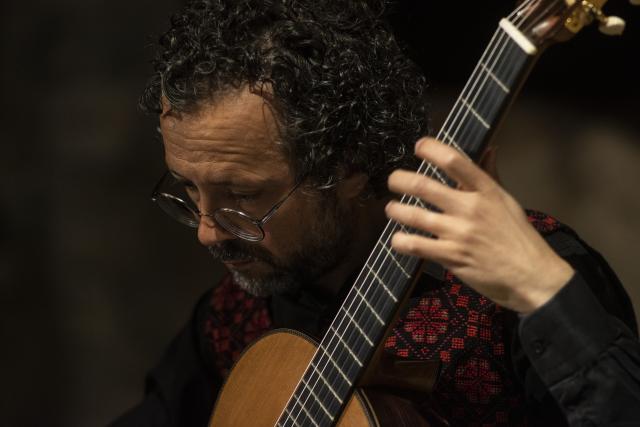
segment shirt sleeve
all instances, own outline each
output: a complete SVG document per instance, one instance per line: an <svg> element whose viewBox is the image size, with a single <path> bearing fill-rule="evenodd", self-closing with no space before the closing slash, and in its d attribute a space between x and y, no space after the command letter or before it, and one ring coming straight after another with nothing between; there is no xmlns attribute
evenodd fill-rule
<svg viewBox="0 0 640 427"><path fill-rule="evenodd" d="M520 319L519 334L522 347L534 369L565 415L570 426L625 426L640 425L640 343L629 328L617 318L609 314L594 295L580 273L576 273L567 285L559 291L557 295L536 311Z"/></svg>

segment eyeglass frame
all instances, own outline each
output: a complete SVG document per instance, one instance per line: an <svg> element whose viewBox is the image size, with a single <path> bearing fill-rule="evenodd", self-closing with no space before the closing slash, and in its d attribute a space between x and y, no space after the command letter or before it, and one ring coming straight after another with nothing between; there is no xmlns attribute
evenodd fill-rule
<svg viewBox="0 0 640 427"><path fill-rule="evenodd" d="M230 208L217 208L211 213L203 213L198 209L194 210L187 202L172 194L159 191L168 177L173 177L170 171L166 171L155 185L151 195L151 200L158 204L158 198L163 197L182 204L187 210L193 214L194 220L193 224L182 221L168 212L164 209L161 210L177 221L192 228L198 228L200 222L202 217L208 217L213 219L215 223L228 232L241 239L251 242L259 242L263 240L265 236L265 232L263 227L275 214L278 210L300 186L304 179L299 179L289 192L272 207L259 219L252 216L241 210ZM252 237L245 235L241 235L223 225L216 218L216 214L222 212L237 214L251 223L260 231L260 236ZM194 221L197 216L198 222Z"/></svg>

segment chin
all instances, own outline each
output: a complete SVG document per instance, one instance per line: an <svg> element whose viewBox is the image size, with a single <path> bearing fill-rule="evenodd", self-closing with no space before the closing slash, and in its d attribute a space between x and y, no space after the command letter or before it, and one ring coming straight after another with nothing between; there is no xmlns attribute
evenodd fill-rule
<svg viewBox="0 0 640 427"><path fill-rule="evenodd" d="M258 297L267 297L276 294L291 292L298 289L299 287L298 283L285 275L274 274L266 275L260 277L254 276L235 270L231 270L232 277L235 283L242 289L252 295Z"/></svg>

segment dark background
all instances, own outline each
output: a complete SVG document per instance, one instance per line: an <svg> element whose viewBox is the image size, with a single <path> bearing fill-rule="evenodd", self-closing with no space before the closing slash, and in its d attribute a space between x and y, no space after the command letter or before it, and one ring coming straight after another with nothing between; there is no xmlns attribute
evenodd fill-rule
<svg viewBox="0 0 640 427"><path fill-rule="evenodd" d="M179 6L179 0L96 1L65 0L53 2L38 0L30 2L9 1L0 3L1 107L0 261L1 365L0 424L8 426L80 426L103 425L141 398L144 372L157 361L165 345L186 320L197 297L214 283L221 272L195 240L194 233L170 221L149 200L149 192L163 170L161 145L154 138L155 121L136 112L136 100L150 72L151 44L167 26L169 14ZM589 28L573 41L551 48L541 59L498 136L500 171L505 186L525 205L552 213L573 226L608 258L640 308L640 268L637 262L640 227L640 181L639 66L635 64L640 46L640 11L623 2L612 2L609 9L625 17L629 28L622 38L608 38ZM510 1L496 0L492 2L404 2L394 20L411 44L432 83L435 129L455 99L500 18L514 6Z"/></svg>

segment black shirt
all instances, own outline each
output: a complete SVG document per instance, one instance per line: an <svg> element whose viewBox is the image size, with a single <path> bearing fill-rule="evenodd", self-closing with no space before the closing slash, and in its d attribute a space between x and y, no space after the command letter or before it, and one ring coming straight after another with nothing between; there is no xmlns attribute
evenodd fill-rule
<svg viewBox="0 0 640 427"><path fill-rule="evenodd" d="M601 256L574 235L559 231L546 236L546 241L578 271L568 284L548 303L530 315L521 317L514 313L508 326L512 337L511 351L514 370L521 381L526 394L530 425L556 426L564 424L563 417L572 426L640 426L640 344L637 339L636 324L631 304L618 279ZM145 399L113 423L114 427L138 426L143 427L206 426L215 398L222 382L213 366L211 352L203 338L203 320L211 296L209 292L200 299L188 324L171 343L161 362L147 377ZM323 320L314 309L314 302L310 300L307 309L291 311L292 303L284 299L274 299L271 304L275 323L295 324L298 320L302 329L316 328Z"/></svg>

